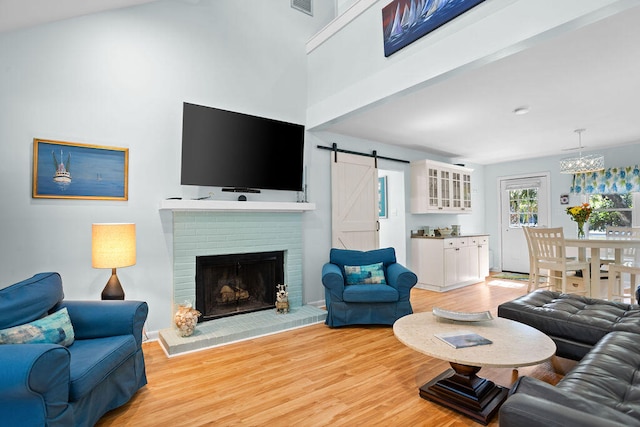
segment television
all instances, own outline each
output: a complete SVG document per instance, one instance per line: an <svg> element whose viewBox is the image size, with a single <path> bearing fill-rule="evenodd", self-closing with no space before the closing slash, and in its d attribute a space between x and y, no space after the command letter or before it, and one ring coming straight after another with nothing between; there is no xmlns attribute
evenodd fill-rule
<svg viewBox="0 0 640 427"><path fill-rule="evenodd" d="M181 175L181 184L223 187L223 191L250 192L258 192L262 189L277 190L303 191L304 126L277 120L188 103L184 103L183 112Z"/></svg>

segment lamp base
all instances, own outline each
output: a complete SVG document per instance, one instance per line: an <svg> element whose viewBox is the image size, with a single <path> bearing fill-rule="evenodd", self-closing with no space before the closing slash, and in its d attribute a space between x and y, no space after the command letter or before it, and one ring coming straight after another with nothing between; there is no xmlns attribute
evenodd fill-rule
<svg viewBox="0 0 640 427"><path fill-rule="evenodd" d="M112 274L105 287L102 292L101 297L102 300L124 300L125 295L124 291L116 274L116 268L112 268Z"/></svg>

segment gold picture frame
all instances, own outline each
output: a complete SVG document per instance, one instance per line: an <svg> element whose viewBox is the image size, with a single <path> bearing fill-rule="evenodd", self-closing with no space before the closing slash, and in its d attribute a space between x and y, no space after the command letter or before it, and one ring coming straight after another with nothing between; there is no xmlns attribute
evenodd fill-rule
<svg viewBox="0 0 640 427"><path fill-rule="evenodd" d="M128 174L129 148L124 148L94 145L34 138L33 151L33 177L32 198L110 200L121 201L128 201Z"/></svg>

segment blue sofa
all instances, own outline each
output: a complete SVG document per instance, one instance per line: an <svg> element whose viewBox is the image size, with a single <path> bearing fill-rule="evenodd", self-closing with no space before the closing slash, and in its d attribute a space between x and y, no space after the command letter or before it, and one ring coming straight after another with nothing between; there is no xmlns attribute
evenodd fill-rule
<svg viewBox="0 0 640 427"><path fill-rule="evenodd" d="M392 325L397 319L413 312L410 300L410 290L417 282L417 276L412 272L402 265L396 262L395 249L387 248L368 251L360 251L331 248L329 262L324 265L322 271L322 282L325 289L325 302L328 313L325 323L331 327L359 324L375 324ZM347 275L347 270L352 271L357 270L361 276L366 275L359 272L358 267L375 265L382 262L382 272L384 276L384 283L378 283L374 280L369 283L362 283L356 280L350 284Z"/></svg>
<svg viewBox="0 0 640 427"><path fill-rule="evenodd" d="M43 334L48 339L55 335L68 340L70 334L72 343L65 341L65 345L49 343L0 343L0 424L11 426L92 426L108 411L124 404L142 387L147 383L142 348L142 330L148 314L148 307L145 302L129 301L64 301L61 276L56 273L41 273L0 290L0 338L6 342L12 332L34 322L38 323L64 312L67 322L66 327Z"/></svg>

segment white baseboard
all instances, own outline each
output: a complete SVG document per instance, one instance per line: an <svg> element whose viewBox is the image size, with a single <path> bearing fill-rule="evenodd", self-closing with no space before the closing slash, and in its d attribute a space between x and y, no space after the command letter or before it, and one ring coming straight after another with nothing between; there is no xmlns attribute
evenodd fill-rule
<svg viewBox="0 0 640 427"><path fill-rule="evenodd" d="M147 331L143 329L143 342L156 341L158 340L159 336L159 331Z"/></svg>

